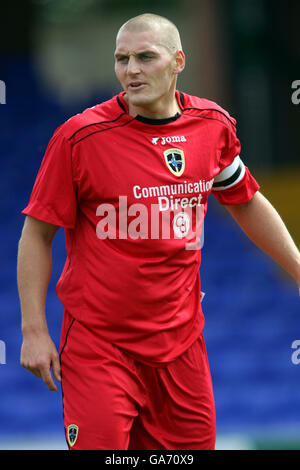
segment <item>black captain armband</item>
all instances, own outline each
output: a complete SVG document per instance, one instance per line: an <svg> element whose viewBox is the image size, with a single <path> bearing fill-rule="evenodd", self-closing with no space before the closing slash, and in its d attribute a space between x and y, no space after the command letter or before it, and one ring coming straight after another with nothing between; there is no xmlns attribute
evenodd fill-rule
<svg viewBox="0 0 300 470"><path fill-rule="evenodd" d="M238 155L236 156L232 163L221 171L214 179L214 182L212 188L213 191L217 191L226 190L234 186L240 182L243 178L245 174L246 169L244 164Z"/></svg>

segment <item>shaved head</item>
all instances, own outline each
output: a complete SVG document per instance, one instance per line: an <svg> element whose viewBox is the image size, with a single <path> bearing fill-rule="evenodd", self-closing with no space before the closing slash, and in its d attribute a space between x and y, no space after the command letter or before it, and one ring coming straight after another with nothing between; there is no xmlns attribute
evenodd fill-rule
<svg viewBox="0 0 300 470"><path fill-rule="evenodd" d="M123 32L146 32L151 31L157 33L157 43L167 48L169 52L173 54L175 51L182 50L182 46L179 32L175 24L166 18L155 14L146 13L135 17L129 20L121 26L117 36L117 41L119 35Z"/></svg>
<svg viewBox="0 0 300 470"><path fill-rule="evenodd" d="M158 15L146 13L132 18L122 25L118 32L116 39L115 60L115 73L125 92L124 99L128 105L129 113L133 116L141 115L157 119L161 119L175 115L180 109L175 93L178 74L183 71L185 64L185 57L182 49L180 37L177 27L167 18Z"/></svg>

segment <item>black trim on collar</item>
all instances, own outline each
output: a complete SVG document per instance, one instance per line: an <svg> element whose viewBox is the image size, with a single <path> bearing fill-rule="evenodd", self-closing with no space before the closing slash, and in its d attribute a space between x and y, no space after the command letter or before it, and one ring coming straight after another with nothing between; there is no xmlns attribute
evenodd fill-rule
<svg viewBox="0 0 300 470"><path fill-rule="evenodd" d="M118 95L117 98L118 103L122 110L126 112L126 110L124 106L119 97Z"/></svg>
<svg viewBox="0 0 300 470"><path fill-rule="evenodd" d="M179 92L180 97L180 101L183 108L184 108L184 96L182 92Z"/></svg>
<svg viewBox="0 0 300 470"><path fill-rule="evenodd" d="M149 118L138 115L134 118L137 120L143 123L154 125L162 125L170 123L175 121L182 115L178 112L173 116L168 118L158 119Z"/></svg>

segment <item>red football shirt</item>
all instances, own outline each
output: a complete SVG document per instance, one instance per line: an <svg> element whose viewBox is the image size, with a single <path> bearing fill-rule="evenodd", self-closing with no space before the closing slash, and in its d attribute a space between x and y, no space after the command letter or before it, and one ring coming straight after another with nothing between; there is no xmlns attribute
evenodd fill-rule
<svg viewBox="0 0 300 470"><path fill-rule="evenodd" d="M213 102L177 92L176 97L182 113L168 119L156 120L129 116L123 92L109 100L74 116L56 130L49 144L40 168L28 205L22 213L65 228L67 259L57 286L57 294L66 309L79 321L84 323L98 335L126 351L138 360L147 364L157 365L174 360L194 342L203 329L204 321L200 299L200 268L201 254L199 238L210 192L223 204L238 204L248 202L259 187L239 157L240 143L236 135L235 120L224 110Z"/></svg>

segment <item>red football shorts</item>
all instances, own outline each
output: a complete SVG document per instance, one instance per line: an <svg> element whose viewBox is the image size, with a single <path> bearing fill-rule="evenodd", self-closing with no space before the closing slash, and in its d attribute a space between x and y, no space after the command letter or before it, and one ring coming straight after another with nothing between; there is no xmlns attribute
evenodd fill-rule
<svg viewBox="0 0 300 470"><path fill-rule="evenodd" d="M215 409L211 379L204 340L202 335L187 351L173 362L164 367L152 367L137 362L115 346L101 339L65 311L62 331L60 352L62 372L62 382L64 421L67 442L70 449L93 450L177 450L185 449L214 450L216 429L215 422Z"/></svg>

